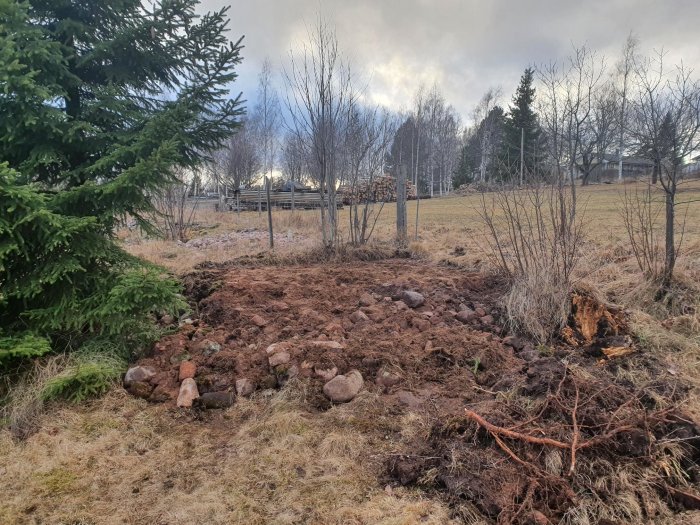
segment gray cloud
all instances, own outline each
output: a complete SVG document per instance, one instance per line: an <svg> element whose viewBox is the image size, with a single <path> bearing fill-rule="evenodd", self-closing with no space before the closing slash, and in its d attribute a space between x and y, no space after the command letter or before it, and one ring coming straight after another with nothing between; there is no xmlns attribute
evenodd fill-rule
<svg viewBox="0 0 700 525"><path fill-rule="evenodd" d="M668 60L700 68L700 48L697 44L697 23L700 7L698 0L533 0L516 2L512 0L373 0L240 0L231 9L231 39L245 34L244 64L239 68L239 79L235 88L253 103L258 73L264 58L269 56L276 68L278 84L283 87L281 68L287 62L290 49L297 49L306 38L308 24L312 24L319 13L335 27L341 49L367 81L367 98L395 109L408 106L419 83L431 84L436 81L448 100L465 118L489 86L501 86L507 99L513 91L524 68L564 58L574 45L586 44L607 57L609 63L614 63L628 33L632 30L640 38L643 52L663 47L669 51ZM202 10L219 8L230 3L223 0L202 0Z"/></svg>

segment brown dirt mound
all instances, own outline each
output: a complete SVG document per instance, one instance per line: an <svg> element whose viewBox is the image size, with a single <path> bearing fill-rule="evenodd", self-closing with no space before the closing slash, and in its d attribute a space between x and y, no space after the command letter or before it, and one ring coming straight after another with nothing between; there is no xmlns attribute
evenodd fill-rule
<svg viewBox="0 0 700 525"><path fill-rule="evenodd" d="M698 426L677 408L687 392L652 356L641 354L600 362L599 356L565 344L550 348L536 348L526 340L506 334L500 325L497 299L504 291L501 281L470 272L408 261L389 261L280 267L210 269L188 277L188 290L197 305L199 318L157 343L152 354L140 363L157 369L150 400L176 403L179 365L184 359L196 363L199 392L233 391L236 379L248 379L257 390L280 387L293 376L308 382L310 410L323 410L331 404L321 391L326 380L319 373L335 368L340 375L358 369L365 380L364 388L378 395L381 402L398 414L411 412L428 421L429 434L397 442L398 451L386 459L388 483L419 486L450 501L456 517L477 514L500 523L579 523L574 515L593 523L639 522L688 505L694 494L685 484L700 481L700 443ZM581 295L572 316L576 345L602 346L624 335L624 318ZM426 302L415 309L398 300L406 289L422 293ZM266 350L272 344L289 355L285 363L270 367ZM656 379L644 382L634 380L637 368L649 369Z"/></svg>

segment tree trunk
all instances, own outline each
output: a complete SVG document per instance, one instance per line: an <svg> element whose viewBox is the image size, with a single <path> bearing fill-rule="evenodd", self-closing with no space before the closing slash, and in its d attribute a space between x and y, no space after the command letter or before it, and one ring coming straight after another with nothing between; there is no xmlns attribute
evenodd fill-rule
<svg viewBox="0 0 700 525"><path fill-rule="evenodd" d="M676 260L675 239L675 197L673 189L669 187L666 192L665 207L666 214L665 243L665 259L662 286L662 291L668 290L671 284L674 269Z"/></svg>
<svg viewBox="0 0 700 525"><path fill-rule="evenodd" d="M265 177L266 187L267 209L268 220L270 250L274 248L273 225L272 221L272 217L271 198L270 194L271 180L269 177Z"/></svg>
<svg viewBox="0 0 700 525"><path fill-rule="evenodd" d="M407 238L407 224L406 201L406 166L401 166L398 172L397 179L397 241L400 246L405 246Z"/></svg>

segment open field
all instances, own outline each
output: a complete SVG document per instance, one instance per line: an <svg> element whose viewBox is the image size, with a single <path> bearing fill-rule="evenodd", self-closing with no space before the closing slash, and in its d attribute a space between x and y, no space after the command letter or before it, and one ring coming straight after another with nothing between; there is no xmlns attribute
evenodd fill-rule
<svg viewBox="0 0 700 525"><path fill-rule="evenodd" d="M698 453L683 447L698 437L700 373L700 205L689 208L674 306L654 304L652 287L644 284L630 251L620 216L620 187L603 185L580 189L588 235L577 277L591 298L617 303L613 319L628 309L620 329L575 347L568 344L534 345L509 342L500 303L504 282L490 274L478 209L481 195L453 196L421 201L419 239L409 247L415 259L361 260L316 261L318 211L275 211L276 245L274 257L268 253L265 214L199 212L190 245L142 238L136 231L119 234L128 250L185 276L202 262L222 263L238 257L264 254L245 265L210 265L185 279L195 322L172 330L140 364L158 369L158 382L149 401L135 398L118 385L105 397L81 407L58 405L40 419L39 432L20 442L0 430L0 464L5 495L0 501L0 523L133 524L489 524L508 517L512 523L576 525L642 523L691 525L699 522L697 513L684 512L670 490L692 490L700 473ZM219 381L229 390L243 376L258 385L255 393L222 410L176 409L179 361L184 354L195 363L202 393ZM600 430L629 425L628 434L579 451L576 473L567 475L571 452L509 439L513 460L486 431L464 416L465 407L498 425L568 443L577 435L590 441ZM340 375L358 369L364 378L363 390L348 404L330 404L317 371L334 367ZM394 231L395 205L384 206L373 237L380 245L366 250L367 259L386 250ZM622 337L635 339L632 355L608 359L601 352ZM285 341L288 363L268 367L269 344ZM397 300L407 288L423 293L426 304L407 309ZM679 200L700 199L700 181L679 193ZM476 318L460 321L454 312L483 310ZM415 225L415 201L409 204L409 225ZM221 350L207 355L206 341L217 343ZM340 221L345 239L348 208ZM578 409L580 429L570 421Z"/></svg>

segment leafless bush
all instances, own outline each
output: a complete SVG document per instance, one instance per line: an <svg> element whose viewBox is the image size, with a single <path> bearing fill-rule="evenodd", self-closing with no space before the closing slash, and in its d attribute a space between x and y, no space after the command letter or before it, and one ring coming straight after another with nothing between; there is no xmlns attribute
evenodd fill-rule
<svg viewBox="0 0 700 525"><path fill-rule="evenodd" d="M156 212L155 223L159 225L161 233L167 240L187 242L188 234L194 221L194 216L197 205L197 200L190 201L188 197L192 192L194 182L176 181L162 188L153 195L152 199Z"/></svg>
<svg viewBox="0 0 700 525"><path fill-rule="evenodd" d="M512 286L504 300L511 328L526 332L541 342L549 340L556 331L566 324L570 309L570 297L573 285L573 273L580 258L580 244L583 239L583 222L573 193L559 182L552 185L541 185L522 190L507 188L481 196L481 206L478 211L485 224L486 254L501 271L511 279Z"/></svg>
<svg viewBox="0 0 700 525"><path fill-rule="evenodd" d="M633 191L625 188L622 197L622 208L620 212L634 256L640 269L649 280L656 280L662 275L664 258L663 249L663 237L659 235L660 219L663 209L663 200L655 199L650 184L641 192L637 187Z"/></svg>

